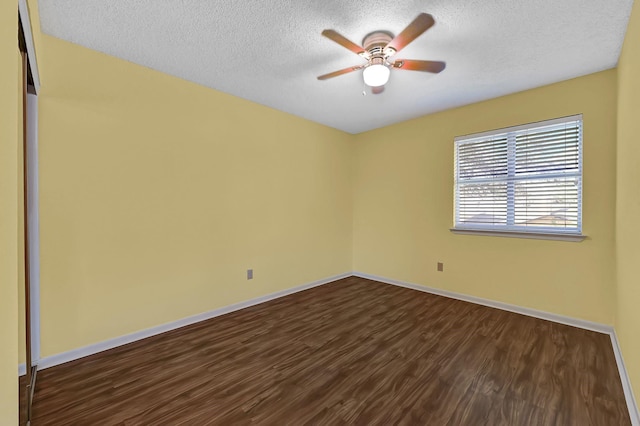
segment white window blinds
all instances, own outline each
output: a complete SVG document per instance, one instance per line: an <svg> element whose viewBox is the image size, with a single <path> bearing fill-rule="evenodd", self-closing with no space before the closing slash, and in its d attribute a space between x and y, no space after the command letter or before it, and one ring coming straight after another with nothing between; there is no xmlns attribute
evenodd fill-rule
<svg viewBox="0 0 640 426"><path fill-rule="evenodd" d="M582 159L582 115L569 117L457 138L455 140L455 229L469 229L548 233L581 233Z"/></svg>

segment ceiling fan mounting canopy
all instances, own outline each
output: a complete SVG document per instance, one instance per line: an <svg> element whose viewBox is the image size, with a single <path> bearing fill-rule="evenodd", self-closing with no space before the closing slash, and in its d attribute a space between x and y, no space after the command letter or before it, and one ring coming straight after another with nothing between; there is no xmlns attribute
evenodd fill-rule
<svg viewBox="0 0 640 426"><path fill-rule="evenodd" d="M446 64L440 61L428 61L404 59L390 61L389 58L398 52L435 24L433 17L426 13L421 13L399 34L395 36L387 31L375 31L365 36L362 42L363 47L352 42L332 29L323 30L322 35L339 44L367 60L366 64L350 67L337 71L319 76L318 80L324 80L364 68L363 75L365 83L373 88L372 93L377 94L382 92L390 74L390 68L437 73L441 72L445 68Z"/></svg>

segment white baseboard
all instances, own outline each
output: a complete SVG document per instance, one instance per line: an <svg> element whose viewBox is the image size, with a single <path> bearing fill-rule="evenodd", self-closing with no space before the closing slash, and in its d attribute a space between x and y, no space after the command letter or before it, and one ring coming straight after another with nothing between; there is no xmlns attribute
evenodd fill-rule
<svg viewBox="0 0 640 426"><path fill-rule="evenodd" d="M359 277L420 291L459 300L507 311L550 321L598 332L608 334L614 330L612 326L574 318L547 312L496 301L429 287L425 286L396 280L358 272L354 272L353 275Z"/></svg>
<svg viewBox="0 0 640 426"><path fill-rule="evenodd" d="M133 342L169 331L216 317L252 306L335 281L353 275L350 273L345 273L319 280L245 301L221 308L195 315L175 321L90 345L40 359L38 363L38 371L51 367L75 360ZM18 369L21 376L27 373L24 362Z"/></svg>
<svg viewBox="0 0 640 426"><path fill-rule="evenodd" d="M633 426L640 426L640 415L627 372L614 328L612 326L537 310L481 298L415 284L364 273L354 272L353 275L358 277L407 288L459 300L520 314L606 334L610 336L615 357L631 421Z"/></svg>
<svg viewBox="0 0 640 426"><path fill-rule="evenodd" d="M633 426L640 426L640 411L636 401L626 368L615 330L614 329L610 335L613 348L622 384L623 389L631 420Z"/></svg>

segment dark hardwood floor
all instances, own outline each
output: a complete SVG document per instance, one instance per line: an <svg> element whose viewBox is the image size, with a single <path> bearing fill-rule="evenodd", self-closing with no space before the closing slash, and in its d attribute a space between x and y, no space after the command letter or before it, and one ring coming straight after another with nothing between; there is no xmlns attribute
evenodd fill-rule
<svg viewBox="0 0 640 426"><path fill-rule="evenodd" d="M183 425L287 424L526 425L630 425L630 421L609 337L601 334L403 288L352 277L39 372L31 425Z"/></svg>

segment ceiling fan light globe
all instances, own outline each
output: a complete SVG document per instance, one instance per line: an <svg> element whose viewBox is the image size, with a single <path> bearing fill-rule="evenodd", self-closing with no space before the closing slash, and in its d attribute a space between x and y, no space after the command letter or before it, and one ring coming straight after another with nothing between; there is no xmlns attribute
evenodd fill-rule
<svg viewBox="0 0 640 426"><path fill-rule="evenodd" d="M364 69L363 74L364 83L369 86L373 87L377 87L385 85L389 81L390 71L387 66L380 64L374 64L369 66Z"/></svg>

